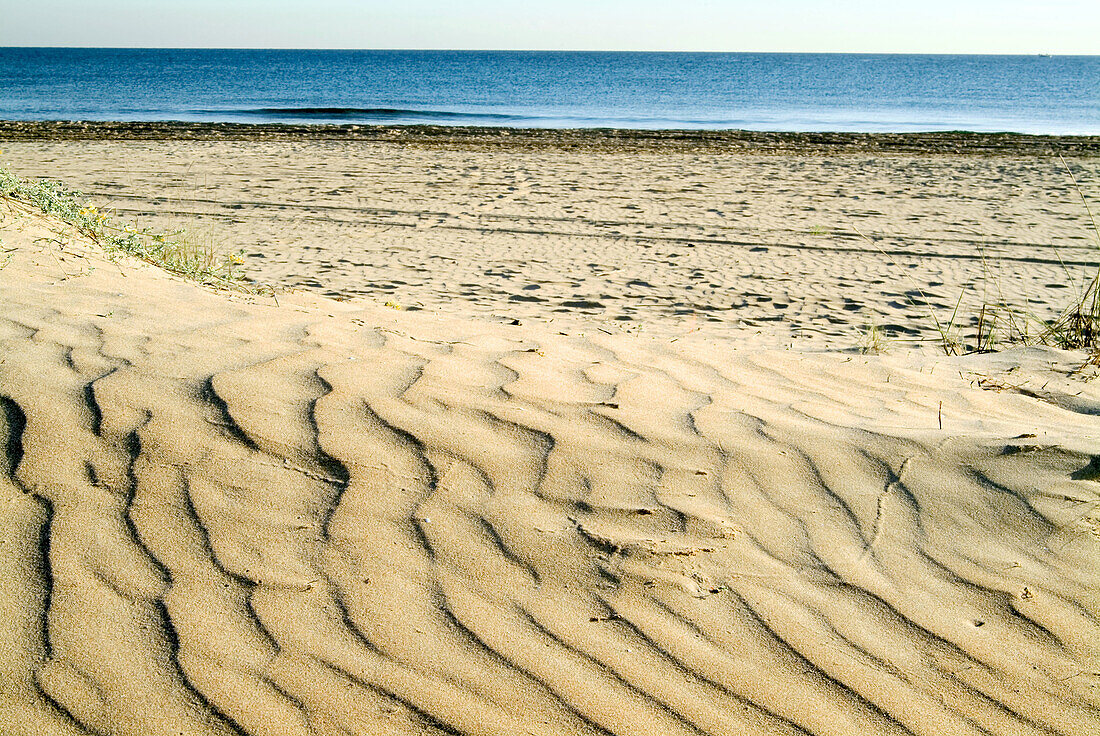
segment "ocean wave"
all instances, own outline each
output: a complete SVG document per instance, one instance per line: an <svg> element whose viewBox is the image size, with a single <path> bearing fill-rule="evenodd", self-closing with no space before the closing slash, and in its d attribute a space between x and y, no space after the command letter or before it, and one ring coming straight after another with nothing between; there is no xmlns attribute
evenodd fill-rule
<svg viewBox="0 0 1100 736"><path fill-rule="evenodd" d="M383 119L408 119L412 118L438 120L466 119L489 120L523 120L525 116L495 113L477 113L442 110L425 110L394 108L324 107L268 107L233 111L236 114L279 117L342 119L358 119L362 118Z"/></svg>

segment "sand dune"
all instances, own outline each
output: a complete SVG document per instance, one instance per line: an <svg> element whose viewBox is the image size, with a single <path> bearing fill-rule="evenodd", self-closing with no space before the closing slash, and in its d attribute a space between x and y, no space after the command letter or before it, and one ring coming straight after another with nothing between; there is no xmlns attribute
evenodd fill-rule
<svg viewBox="0 0 1100 736"><path fill-rule="evenodd" d="M0 546L0 729L15 734L826 734L1091 734L1100 725L1100 423L1100 387L1078 354L1036 349L965 358L762 351L704 334L677 339L508 325L294 294L278 298L214 293L127 259L114 259L45 221L5 210L0 235L11 259L0 272L0 401L4 442Z"/></svg>

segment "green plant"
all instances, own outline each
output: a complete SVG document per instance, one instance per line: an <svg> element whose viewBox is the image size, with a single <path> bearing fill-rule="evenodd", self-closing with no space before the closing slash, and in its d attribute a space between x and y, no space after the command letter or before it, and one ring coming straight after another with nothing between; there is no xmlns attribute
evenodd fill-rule
<svg viewBox="0 0 1100 736"><path fill-rule="evenodd" d="M883 354L888 352L888 339L876 323L873 314L869 320L867 328L860 334L859 351L864 354Z"/></svg>
<svg viewBox="0 0 1100 736"><path fill-rule="evenodd" d="M119 222L112 216L82 201L84 195L57 181L22 179L0 166L0 197L26 203L67 224L97 243L108 252L123 252L174 273L209 284L221 286L241 286L243 277L232 269L243 262L239 255L222 255L209 243L200 243L183 231L161 233Z"/></svg>

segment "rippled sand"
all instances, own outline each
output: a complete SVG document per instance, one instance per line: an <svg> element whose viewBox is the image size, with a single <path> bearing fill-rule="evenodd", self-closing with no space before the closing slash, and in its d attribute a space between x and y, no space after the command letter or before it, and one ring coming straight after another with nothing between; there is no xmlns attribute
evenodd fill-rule
<svg viewBox="0 0 1100 736"><path fill-rule="evenodd" d="M0 271L0 415L0 731L16 734L639 734L1094 734L1100 721L1100 482L1100 385L1080 354L1035 349L964 358L764 350L703 330L677 337L675 320L652 336L559 329L554 323L500 324L471 313L413 313L299 293L272 298L212 292L126 259L115 260L23 208L0 204L0 236L10 259ZM269 172L299 190L278 197L317 210L306 195L338 174L319 165L309 177ZM217 202L186 207L222 213L225 198L244 197L256 173L207 183ZM439 176L467 177L470 200L493 212L481 174L465 175L446 157ZM774 284L761 277L759 291L842 299L809 283ZM239 232L276 232L266 208L241 209ZM647 183L625 177L602 196L636 202ZM407 198L402 156L394 156L391 181L371 185ZM457 261L502 258L480 234ZM144 173L119 200L153 208ZM468 265L440 265L435 288L461 283ZM89 145L82 154L90 178L101 181L104 151ZM295 218L318 238L338 238L339 224ZM378 225L387 253L414 230ZM828 251L799 246L797 263L830 262ZM314 262L286 257L283 274L317 272ZM201 151L234 171L232 146ZM325 274L340 292L353 268L337 266ZM585 282L591 276L572 262L555 277ZM647 222L679 221L645 203ZM115 163L137 174L143 151ZM1020 198L1021 209L1067 207ZM436 207L424 182L419 213ZM746 166L745 183L773 165ZM638 271L607 286L618 294ZM901 226L906 214L874 215ZM545 167L524 161L536 180ZM369 205L392 207L379 193Z"/></svg>

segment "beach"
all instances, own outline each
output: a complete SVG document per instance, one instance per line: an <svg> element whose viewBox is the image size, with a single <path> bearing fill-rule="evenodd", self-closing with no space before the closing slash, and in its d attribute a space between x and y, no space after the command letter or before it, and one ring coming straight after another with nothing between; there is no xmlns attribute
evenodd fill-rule
<svg viewBox="0 0 1100 736"><path fill-rule="evenodd" d="M958 135L873 136L400 128L241 126L0 124L0 165L22 176L61 179L103 210L157 231L185 230L193 242L236 256L244 288L212 289L103 247L25 202L0 199L0 489L0 619L0 730L16 734L691 734L1094 734L1100 715L1100 370L1088 352L1002 343L982 355L965 351L986 305L1009 301L1037 320L1058 315L1096 267L1098 245L1087 205L1100 211L1100 140Z"/></svg>
<svg viewBox="0 0 1100 736"><path fill-rule="evenodd" d="M22 175L60 178L124 220L160 231L186 230L198 244L240 253L247 276L279 288L301 288L335 298L362 298L421 309L510 321L550 320L574 330L584 326L672 335L696 330L720 336L757 334L785 345L851 347L872 325L890 339L937 339L936 320L973 320L982 304L1010 297L1043 319L1058 311L1095 262L1096 236L1072 178L1095 194L1100 139L957 136L724 135L710 132L652 133L481 130L351 129L320 126L297 139L269 140L279 126L104 126L114 140L65 140L55 124L37 133L50 139L0 141L0 161ZM183 131L205 136L214 140L181 139Z"/></svg>

